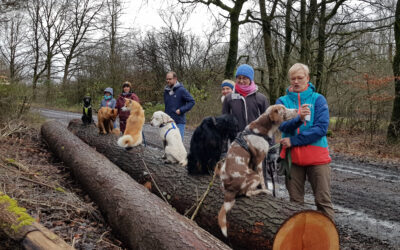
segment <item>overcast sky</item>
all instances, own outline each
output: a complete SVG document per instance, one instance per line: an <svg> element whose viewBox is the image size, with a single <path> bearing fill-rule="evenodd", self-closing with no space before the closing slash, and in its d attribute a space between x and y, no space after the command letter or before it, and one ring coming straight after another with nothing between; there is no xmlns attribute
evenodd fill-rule
<svg viewBox="0 0 400 250"><path fill-rule="evenodd" d="M139 28L142 30L150 30L153 28L159 28L165 25L160 16L159 15L159 10L173 11L168 5L167 1L157 0L127 0L125 4L126 8L125 9L124 14L121 19L122 22L125 27L132 27ZM202 34L202 31L209 28L211 23L210 19L212 15L206 10L208 9L204 6L201 5L196 8L196 12L191 14L190 18L186 26L188 28L197 34Z"/></svg>

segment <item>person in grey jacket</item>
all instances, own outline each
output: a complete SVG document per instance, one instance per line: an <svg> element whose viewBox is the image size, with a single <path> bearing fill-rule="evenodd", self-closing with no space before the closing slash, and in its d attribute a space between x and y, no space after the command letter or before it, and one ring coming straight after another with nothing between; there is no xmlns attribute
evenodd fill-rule
<svg viewBox="0 0 400 250"><path fill-rule="evenodd" d="M246 64L241 64L238 68L236 72L236 80L235 87L233 92L225 96L223 104L222 113L225 114L231 114L235 116L239 123L239 132L243 131L246 126L251 122L257 119L269 106L269 102L265 95L258 92L258 88L254 81L254 71L252 67Z"/></svg>
<svg viewBox="0 0 400 250"><path fill-rule="evenodd" d="M116 101L113 97L113 90L111 87L107 87L104 91L104 96L101 102L100 107L100 108L104 107L108 107L112 109L114 109L116 106ZM117 121L114 121L114 128L117 128Z"/></svg>
<svg viewBox="0 0 400 250"><path fill-rule="evenodd" d="M100 108L105 107L110 107L108 108L114 109L116 105L116 101L113 97L113 89L111 87L107 87L104 91L104 96L101 102L100 107Z"/></svg>

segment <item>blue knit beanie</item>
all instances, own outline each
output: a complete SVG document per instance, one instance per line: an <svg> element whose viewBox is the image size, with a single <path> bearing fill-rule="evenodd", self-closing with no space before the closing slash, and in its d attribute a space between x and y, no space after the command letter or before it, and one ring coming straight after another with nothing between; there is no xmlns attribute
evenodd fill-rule
<svg viewBox="0 0 400 250"><path fill-rule="evenodd" d="M254 79L254 71L252 67L250 65L246 64L241 64L237 69L235 77L237 78L240 75L248 77L252 82Z"/></svg>
<svg viewBox="0 0 400 250"><path fill-rule="evenodd" d="M221 85L221 89L223 87L228 87L232 89L233 91L235 83L236 82L234 82L231 80L227 79L223 81Z"/></svg>

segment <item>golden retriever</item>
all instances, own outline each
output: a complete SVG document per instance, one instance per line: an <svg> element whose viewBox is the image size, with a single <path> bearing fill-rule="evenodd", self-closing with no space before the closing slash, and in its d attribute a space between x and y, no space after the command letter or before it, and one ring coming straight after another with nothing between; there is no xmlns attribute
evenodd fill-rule
<svg viewBox="0 0 400 250"><path fill-rule="evenodd" d="M126 128L123 136L118 139L118 145L125 148L129 148L134 147L141 144L143 139L142 134L142 130L145 120L144 110L140 104L134 100L125 98L125 104L122 110L129 110L130 114L126 122Z"/></svg>
<svg viewBox="0 0 400 250"><path fill-rule="evenodd" d="M98 124L99 134L107 134L113 132L113 124L118 114L118 110L116 109L112 109L108 107L104 107L100 108L97 115L98 117Z"/></svg>

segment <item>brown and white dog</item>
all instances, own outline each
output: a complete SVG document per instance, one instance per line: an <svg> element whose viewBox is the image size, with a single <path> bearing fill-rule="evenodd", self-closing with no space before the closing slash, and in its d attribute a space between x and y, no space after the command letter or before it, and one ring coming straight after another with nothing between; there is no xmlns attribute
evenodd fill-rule
<svg viewBox="0 0 400 250"><path fill-rule="evenodd" d="M144 110L140 104L134 100L125 98L125 106L121 109L125 110L129 110L130 114L126 122L126 128L123 136L118 139L118 145L122 147L127 148L134 147L141 144L143 139L142 134L142 128L144 124L145 120Z"/></svg>
<svg viewBox="0 0 400 250"><path fill-rule="evenodd" d="M297 117L297 109L288 109L279 104L270 106L259 118L247 125L245 129L232 143L229 149L224 163L220 164L218 171L224 191L224 202L218 214L218 222L224 236L227 237L227 227L226 214L233 206L235 202L235 197L239 195L245 195L249 197L261 193L272 194L265 186L262 170L262 162L269 150L269 144L266 138L273 138L274 133L282 122ZM261 190L257 188L261 185Z"/></svg>
<svg viewBox="0 0 400 250"><path fill-rule="evenodd" d="M160 136L163 142L164 148L164 154L163 159L164 157L166 163L174 163L178 162L182 166L187 166L187 153L182 141L182 139L179 130L174 121L169 115L161 111L157 111L153 113L151 121L151 125L155 127L160 127Z"/></svg>
<svg viewBox="0 0 400 250"><path fill-rule="evenodd" d="M108 107L101 107L98 111L98 115L97 113L98 119L98 123L99 133L102 134L107 134L112 132L113 130L113 123L115 120L118 114L118 110L116 109L112 109Z"/></svg>

